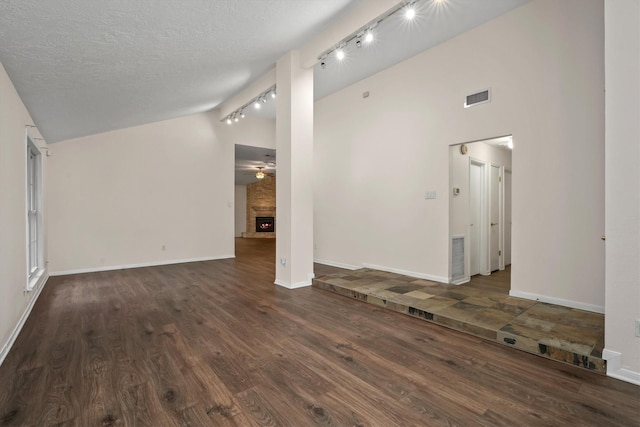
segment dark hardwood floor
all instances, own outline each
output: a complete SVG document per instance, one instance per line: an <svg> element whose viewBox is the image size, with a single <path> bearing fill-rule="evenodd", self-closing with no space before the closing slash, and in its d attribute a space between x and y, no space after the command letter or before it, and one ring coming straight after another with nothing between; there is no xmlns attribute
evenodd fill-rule
<svg viewBox="0 0 640 427"><path fill-rule="evenodd" d="M51 278L0 371L0 425L15 426L135 426L192 426L333 425L340 426L525 425L640 426L640 387L564 365L311 287L290 291L274 285L274 241L238 239L236 259L106 272ZM317 266L317 274L331 273L331 267Z"/></svg>

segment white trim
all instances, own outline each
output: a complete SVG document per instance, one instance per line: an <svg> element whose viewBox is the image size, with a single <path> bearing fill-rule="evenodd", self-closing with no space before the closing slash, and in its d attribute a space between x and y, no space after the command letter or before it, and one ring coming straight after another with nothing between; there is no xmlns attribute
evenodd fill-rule
<svg viewBox="0 0 640 427"><path fill-rule="evenodd" d="M532 300L568 307L597 313L601 314L605 314L605 307L586 303L547 296L530 293L514 290L510 290L509 295L515 297Z"/></svg>
<svg viewBox="0 0 640 427"><path fill-rule="evenodd" d="M313 262L325 265L351 270L356 270L361 268L363 267L351 265L327 260L319 259L314 258Z"/></svg>
<svg viewBox="0 0 640 427"><path fill-rule="evenodd" d="M377 270L394 273L417 278L438 282L443 283L449 284L449 278L445 277L429 275L430 274L421 273L388 267L375 265L366 263L362 263L364 267Z"/></svg>
<svg viewBox="0 0 640 427"><path fill-rule="evenodd" d="M45 269L44 273L40 278L36 284L31 290L31 292L35 292L13 331L11 333L6 343L5 342L0 351L0 366L1 366L16 340L30 314L32 309L47 281L49 277Z"/></svg>
<svg viewBox="0 0 640 427"><path fill-rule="evenodd" d="M174 260L158 261L143 263L110 266L69 270L51 272L49 276L58 276L87 273L118 270L127 269L158 266L186 263L217 260L235 258L235 255L220 255L222 256L194 258Z"/></svg>
<svg viewBox="0 0 640 427"><path fill-rule="evenodd" d="M46 269L44 258L44 226L43 221L44 211L43 170L42 151L35 141L35 137L31 133L28 127L25 131L25 145L24 149L25 161L25 202L26 224L25 232L26 238L26 268L27 280L25 286L26 292L31 292L38 284ZM32 273L30 264L31 258L30 225L29 209L30 207L29 187L30 173L30 152L32 151L36 153L34 177L36 190L36 245L37 269Z"/></svg>
<svg viewBox="0 0 640 427"><path fill-rule="evenodd" d="M640 385L640 372L635 372L621 367L621 360L622 354L618 352L606 349L604 349L602 355L603 359L607 360L607 370L606 374L611 377L637 385Z"/></svg>
<svg viewBox="0 0 640 427"><path fill-rule="evenodd" d="M285 282L278 279L274 280L274 284L288 289L295 289L304 287L311 286L312 283L311 280L304 281L292 284L289 284Z"/></svg>
<svg viewBox="0 0 640 427"><path fill-rule="evenodd" d="M454 281L450 278L448 283L452 285L461 285L470 282L470 277L464 277Z"/></svg>

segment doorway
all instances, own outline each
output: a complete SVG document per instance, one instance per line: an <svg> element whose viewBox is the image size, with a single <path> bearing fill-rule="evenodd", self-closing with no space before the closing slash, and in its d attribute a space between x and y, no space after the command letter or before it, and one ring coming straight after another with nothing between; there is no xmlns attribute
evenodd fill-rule
<svg viewBox="0 0 640 427"><path fill-rule="evenodd" d="M464 276L454 278L450 276L450 283L460 284L469 282L473 276L481 275L486 276L507 269L509 274L511 261L511 186L512 180L511 151L512 144L511 137L507 136L455 145L450 147L450 175L452 191L450 195L450 235L452 239L452 249L455 240L464 239L464 256L455 258L451 256L451 271L460 271L461 267L452 265L458 259L464 259Z"/></svg>

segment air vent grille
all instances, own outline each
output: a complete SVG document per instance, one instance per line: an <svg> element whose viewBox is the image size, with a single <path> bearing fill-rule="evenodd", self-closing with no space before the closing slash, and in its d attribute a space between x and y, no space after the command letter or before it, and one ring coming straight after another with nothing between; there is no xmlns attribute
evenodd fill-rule
<svg viewBox="0 0 640 427"><path fill-rule="evenodd" d="M490 102L491 97L490 96L490 88L482 91L472 94L466 96L464 107L466 108L480 104Z"/></svg>
<svg viewBox="0 0 640 427"><path fill-rule="evenodd" d="M460 280L465 277L464 266L464 236L453 236L452 239L452 281Z"/></svg>

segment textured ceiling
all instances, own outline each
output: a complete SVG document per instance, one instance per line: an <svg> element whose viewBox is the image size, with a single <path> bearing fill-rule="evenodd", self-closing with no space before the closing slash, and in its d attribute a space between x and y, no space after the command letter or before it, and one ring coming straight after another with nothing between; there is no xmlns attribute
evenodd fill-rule
<svg viewBox="0 0 640 427"><path fill-rule="evenodd" d="M290 50L302 46L337 17L352 10L367 0L0 0L0 59L42 134L49 143L210 110L225 101L274 66L276 60ZM410 25L397 14L381 23L375 30L376 38L372 45L357 50L351 42L347 47L347 60L339 64L329 57L326 69L315 68L314 91L318 99L471 29L525 3L530 0L418 0L418 17ZM259 114L264 117L275 117L275 105L266 105Z"/></svg>
<svg viewBox="0 0 640 427"><path fill-rule="evenodd" d="M0 59L42 134L51 142L210 110L271 68L277 59L290 50L304 44L337 15L358 4L361 0L121 0L99 1L75 0L1 0L0 5Z"/></svg>

